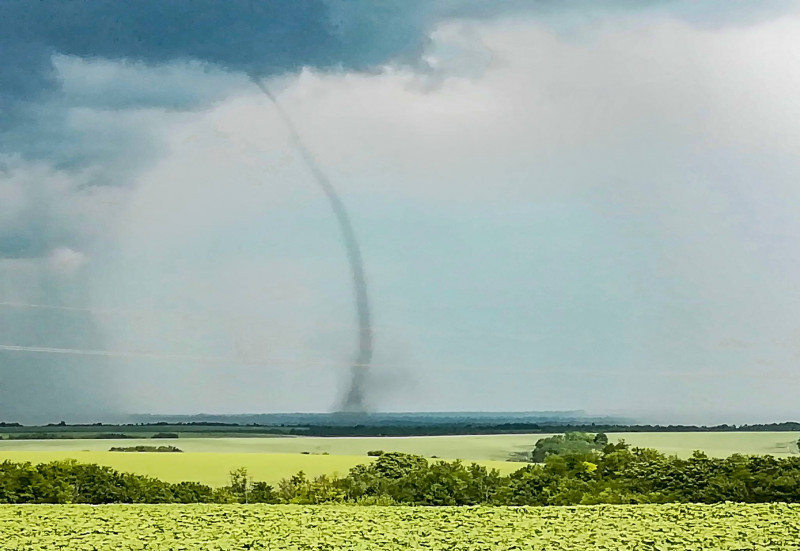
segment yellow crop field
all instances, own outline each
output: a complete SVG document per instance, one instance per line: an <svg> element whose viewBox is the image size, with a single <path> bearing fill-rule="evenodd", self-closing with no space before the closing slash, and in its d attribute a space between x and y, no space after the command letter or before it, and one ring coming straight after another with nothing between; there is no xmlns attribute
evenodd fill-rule
<svg viewBox="0 0 800 551"><path fill-rule="evenodd" d="M612 441L622 439L633 446L639 447L654 448L665 454L674 455L684 458L689 456L695 450L703 451L712 457L726 457L736 453L745 454L782 456L794 455L798 453L797 443L800 433L794 432L661 432L657 433L629 433L609 435Z"/></svg>
<svg viewBox="0 0 800 551"><path fill-rule="evenodd" d="M168 482L195 481L218 487L227 483L229 470L245 466L255 479L272 483L303 470L309 476L346 474L351 467L373 460L365 454L369 450L397 451L447 459L461 459L468 463L473 461L506 474L518 469L522 464L504 461L513 453L532 449L536 440L549 435L535 434L510 434L504 435L446 436L394 438L390 437L350 438L291 437L202 438L98 440L86 439L64 440L0 440L0 460L42 462L72 458L82 462L109 466L121 471L153 476ZM796 454L798 434L786 432L769 432L749 433L732 432L728 433L630 433L609 435L612 442L623 438L634 446L655 448L665 453L686 457L696 448L712 456L723 457L736 453L784 456ZM111 446L176 445L185 453L152 453L108 452Z"/></svg>
<svg viewBox="0 0 800 551"><path fill-rule="evenodd" d="M477 460L506 460L512 452L525 451L532 449L537 439L550 435L509 434L501 435L390 437L183 437L176 439L131 439L109 440L84 439L44 440L0 440L0 458L4 452L13 450L38 451L107 451L111 446L161 445L174 445L186 452L221 453L279 453L298 454L304 452L315 454L328 453L332 455L363 456L370 450L393 451L452 459Z"/></svg>
<svg viewBox="0 0 800 551"><path fill-rule="evenodd" d="M156 440L150 439L98 440L94 439L36 440L0 440L0 461L11 451L106 451L113 446L158 445L174 445L186 452L238 454L299 454L304 451L313 454L327 453L335 455L364 457L369 450L395 451L448 459L505 461L511 454L532 450L537 440L552 435L546 434L504 434L494 435L395 437L195 437ZM664 453L687 457L695 450L701 450L714 457L725 457L735 453L749 454L792 455L798 452L796 443L800 434L792 432L659 432L655 433L610 433L609 438L612 442L624 439L633 446L654 448Z"/></svg>
<svg viewBox="0 0 800 551"><path fill-rule="evenodd" d="M111 467L120 471L155 477L167 482L194 481L217 487L229 483L229 471L241 467L246 467L250 475L256 480L274 483L301 470L311 477L324 474L345 476L352 466L369 462L374 458L364 456L246 453L149 453L93 451L4 451L0 455L0 460L40 463L66 459L75 459L83 463L94 463ZM519 469L522 464L498 461L477 461L488 468L496 468L504 475Z"/></svg>
<svg viewBox="0 0 800 551"><path fill-rule="evenodd" d="M63 505L0 506L0 539L4 548L21 551L62 549L77 550L230 550L259 549L282 550L460 550L557 549L562 551L607 550L800 550L800 506L784 504L753 504L667 505L518 508L447 508L336 506L214 505L119 505L97 506Z"/></svg>

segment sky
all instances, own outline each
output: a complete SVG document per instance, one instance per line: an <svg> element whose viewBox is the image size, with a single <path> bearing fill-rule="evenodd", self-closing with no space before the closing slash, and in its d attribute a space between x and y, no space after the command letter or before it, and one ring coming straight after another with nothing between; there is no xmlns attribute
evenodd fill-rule
<svg viewBox="0 0 800 551"><path fill-rule="evenodd" d="M345 203L360 241L373 317L374 356L368 377L367 405L375 411L512 411L571 410L624 415L646 422L742 423L799 420L800 348L800 102L800 1L535 2L502 0L140 2L12 1L0 3L0 420L25 422L82 421L133 413L242 413L333 410L345 392L357 334L351 275L336 220L278 112L254 81L267 85Z"/></svg>

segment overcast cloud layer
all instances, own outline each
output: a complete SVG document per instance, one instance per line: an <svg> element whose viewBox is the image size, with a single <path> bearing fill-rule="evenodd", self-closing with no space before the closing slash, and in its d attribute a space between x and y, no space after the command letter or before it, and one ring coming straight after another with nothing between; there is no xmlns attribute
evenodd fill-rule
<svg viewBox="0 0 800 551"><path fill-rule="evenodd" d="M581 410L633 414L644 420L708 422L773 421L797 417L800 351L800 158L800 3L763 1L754 7L722 2L585 3L452 1L431 2L129 3L7 2L0 10L0 107L0 389L0 420L81 420L129 412L199 413L330 410L341 396L354 346L354 316L348 269L335 221L270 102L251 81L257 77L271 88L346 201L361 239L375 315L375 357L369 401L376 410Z"/></svg>

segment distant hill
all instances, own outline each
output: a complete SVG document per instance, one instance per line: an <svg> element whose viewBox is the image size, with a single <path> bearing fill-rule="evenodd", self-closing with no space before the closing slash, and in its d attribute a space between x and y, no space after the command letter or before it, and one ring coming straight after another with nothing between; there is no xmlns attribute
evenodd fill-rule
<svg viewBox="0 0 800 551"><path fill-rule="evenodd" d="M387 412L358 414L352 413L286 413L223 415L210 414L190 415L168 415L148 414L132 415L132 422L149 424L157 422L190 424L240 425L330 427L360 425L379 427L384 426L421 427L439 425L454 425L458 426L479 425L530 424L564 425L577 424L629 424L630 420L619 418L590 416L579 410L569 411L497 412Z"/></svg>

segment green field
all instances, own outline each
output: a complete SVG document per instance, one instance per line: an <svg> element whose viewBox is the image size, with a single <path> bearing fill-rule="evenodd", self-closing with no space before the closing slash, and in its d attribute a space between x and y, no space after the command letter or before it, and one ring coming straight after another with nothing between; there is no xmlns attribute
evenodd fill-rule
<svg viewBox="0 0 800 551"><path fill-rule="evenodd" d="M640 447L654 448L666 454L688 457L695 450L701 450L714 457L726 457L735 453L782 456L794 455L798 453L797 443L800 433L794 432L723 432L717 433L696 432L692 433L636 433L616 434L610 439L615 441L621 438L633 446Z"/></svg>
<svg viewBox="0 0 800 551"><path fill-rule="evenodd" d="M502 435L343 438L337 437L263 437L151 439L98 440L0 440L0 459L6 451L104 451L113 446L160 445L175 445L187 452L222 453L329 453L333 455L363 456L370 450L396 451L452 459L505 461L511 453L531 450L537 440L551 435L543 434L506 434ZM785 455L797 453L796 443L800 433L784 432L728 432L660 433L622 433L609 435L611 442L622 438L634 446L655 448L662 452L685 457L698 448L712 456L724 457L735 453Z"/></svg>
<svg viewBox="0 0 800 551"><path fill-rule="evenodd" d="M7 440L0 442L0 460L43 462L71 458L84 462L106 465L122 471L153 476L169 482L192 480L215 486L227 484L229 470L245 466L255 479L272 483L303 470L308 475L345 475L352 466L371 460L365 454L370 450L399 451L433 457L474 461L507 475L522 464L505 461L511 453L530 450L537 439L548 435L537 434L519 435L504 435L361 438L287 437L245 438L209 438L97 440ZM724 457L733 453L787 455L796 454L797 433L775 432L753 433L631 433L611 435L611 441L623 438L632 445L655 448L663 452L686 457L697 448L713 456ZM111 446L176 445L186 453L148 453L108 452Z"/></svg>
<svg viewBox="0 0 800 551"><path fill-rule="evenodd" d="M155 550L192 549L215 550L251 549L334 550L403 550L412 549L447 550L531 549L586 550L800 550L800 506L783 504L750 504L670 505L524 508L426 508L412 507L221 505L0 506L0 540L4 549L24 550L61 549L142 549Z"/></svg>
<svg viewBox="0 0 800 551"><path fill-rule="evenodd" d="M174 445L186 452L221 453L283 453L298 454L304 452L320 454L326 452L333 455L364 456L371 450L396 451L452 459L491 460L505 461L511 452L531 450L537 439L548 435L511 435L456 436L343 438L337 437L262 437L151 439L95 440L88 439L46 440L5 440L0 442L0 458L6 450L47 451L104 451L113 446L160 445Z"/></svg>
<svg viewBox="0 0 800 551"><path fill-rule="evenodd" d="M216 487L230 483L229 471L241 467L246 467L249 473L255 480L275 483L284 478L292 476L301 470L311 477L324 474L345 476L353 466L374 460L366 456L249 453L152 453L88 451L6 451L0 454L0 460L40 463L66 459L75 459L83 463L92 463L108 466L120 471L152 476L167 482L195 481ZM480 460L476 462L489 468L495 468L505 475L521 467L520 463Z"/></svg>

